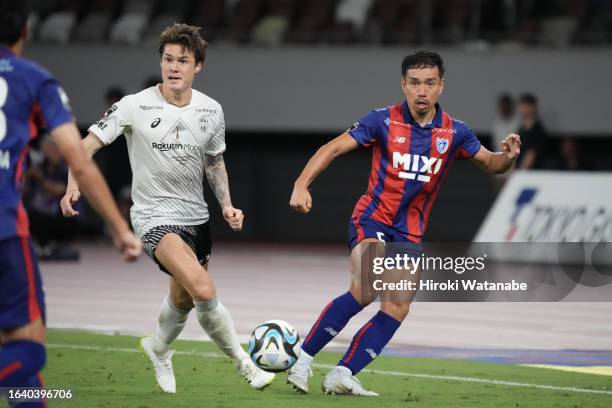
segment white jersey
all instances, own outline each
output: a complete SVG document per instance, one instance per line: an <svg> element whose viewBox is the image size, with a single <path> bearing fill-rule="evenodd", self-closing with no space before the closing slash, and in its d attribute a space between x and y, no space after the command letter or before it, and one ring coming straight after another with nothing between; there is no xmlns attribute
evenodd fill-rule
<svg viewBox="0 0 612 408"><path fill-rule="evenodd" d="M133 173L131 218L135 233L140 237L152 228L162 225L194 225L206 222L210 216L203 194L204 163L206 155L215 156L225 151L225 125L221 104L202 93L192 89L192 100L187 106L179 107L168 103L156 85L133 95L127 95L109 109L101 120L92 125L89 130L105 144L109 144L122 134L126 137L131 167Z"/></svg>

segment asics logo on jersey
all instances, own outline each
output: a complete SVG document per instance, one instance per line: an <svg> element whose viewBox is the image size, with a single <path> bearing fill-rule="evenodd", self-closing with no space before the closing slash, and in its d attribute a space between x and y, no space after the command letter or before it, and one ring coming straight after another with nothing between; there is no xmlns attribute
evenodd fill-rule
<svg viewBox="0 0 612 408"><path fill-rule="evenodd" d="M435 157L431 158L424 156L409 154L402 154L398 152L393 152L393 168L403 168L404 171L400 171L398 175L401 178L427 182L431 180L431 174L435 174L439 173L443 159Z"/></svg>
<svg viewBox="0 0 612 408"><path fill-rule="evenodd" d="M401 136L403 137L395 137L393 140L393 142L398 143L405 143L407 139L406 138L406 137Z"/></svg>
<svg viewBox="0 0 612 408"><path fill-rule="evenodd" d="M160 118L156 118L151 124L151 128L156 128L159 124L161 121L161 119Z"/></svg>

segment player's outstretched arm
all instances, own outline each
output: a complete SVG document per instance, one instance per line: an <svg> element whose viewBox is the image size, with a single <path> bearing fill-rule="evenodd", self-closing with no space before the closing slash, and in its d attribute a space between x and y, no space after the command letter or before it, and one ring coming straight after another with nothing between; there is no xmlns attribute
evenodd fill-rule
<svg viewBox="0 0 612 408"><path fill-rule="evenodd" d="M208 181L222 209L224 219L234 231L241 231L244 217L243 212L239 209L233 207L230 195L228 177L222 153L215 156L206 155L205 160L205 173Z"/></svg>
<svg viewBox="0 0 612 408"><path fill-rule="evenodd" d="M358 144L354 138L345 132L331 141L319 148L311 158L294 184L294 188L290 200L290 206L295 210L302 213L308 213L312 207L312 198L308 189L311 184L320 173L324 171L335 158L357 148Z"/></svg>
<svg viewBox="0 0 612 408"><path fill-rule="evenodd" d="M114 243L128 261L133 261L140 256L142 249L142 243L134 235L120 213L113 199L109 189L100 172L85 150L79 134L74 124L66 123L55 128L51 133L63 156L70 166L70 170L94 209L104 218L110 228Z"/></svg>
<svg viewBox="0 0 612 408"><path fill-rule="evenodd" d="M68 176L66 191L60 202L60 206L64 217L74 217L80 213L74 209L74 205L79 199L81 195L78 182L74 175L72 166L70 166ZM92 133L89 133L82 141L82 145L88 158L91 158L99 150L104 146L100 139Z"/></svg>
<svg viewBox="0 0 612 408"><path fill-rule="evenodd" d="M519 134L509 134L502 142L502 151L494 153L483 147L473 156L472 160L480 167L489 173L498 174L507 172L513 165L520 153L521 140Z"/></svg>

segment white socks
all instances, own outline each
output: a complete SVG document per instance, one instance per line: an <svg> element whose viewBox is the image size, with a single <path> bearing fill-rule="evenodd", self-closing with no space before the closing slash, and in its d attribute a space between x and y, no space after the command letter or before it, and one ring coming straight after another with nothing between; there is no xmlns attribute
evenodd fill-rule
<svg viewBox="0 0 612 408"><path fill-rule="evenodd" d="M172 304L169 295L164 298L161 306L158 319L158 324L156 332L153 338L153 349L155 353L161 356L167 352L170 344L175 340L183 329L186 323L189 311L185 311L178 308Z"/></svg>
<svg viewBox="0 0 612 408"><path fill-rule="evenodd" d="M201 326L208 335L225 354L236 361L241 361L250 357L242 348L238 340L231 316L227 310L216 298L205 301L194 301L198 320Z"/></svg>
<svg viewBox="0 0 612 408"><path fill-rule="evenodd" d="M309 366L312 364L313 360L314 357L308 354L302 349L300 352L300 354L296 363L297 364L305 364Z"/></svg>

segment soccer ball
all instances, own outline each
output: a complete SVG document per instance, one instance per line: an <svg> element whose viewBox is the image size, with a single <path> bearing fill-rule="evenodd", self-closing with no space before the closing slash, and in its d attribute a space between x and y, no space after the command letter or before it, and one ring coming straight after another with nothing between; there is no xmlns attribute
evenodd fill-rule
<svg viewBox="0 0 612 408"><path fill-rule="evenodd" d="M301 342L298 334L294 328L286 322L281 320L270 320L259 325L253 331L249 341L249 353L252 360L258 367L266 371L273 372L280 372L288 369L295 364L300 353L300 349Z"/></svg>

